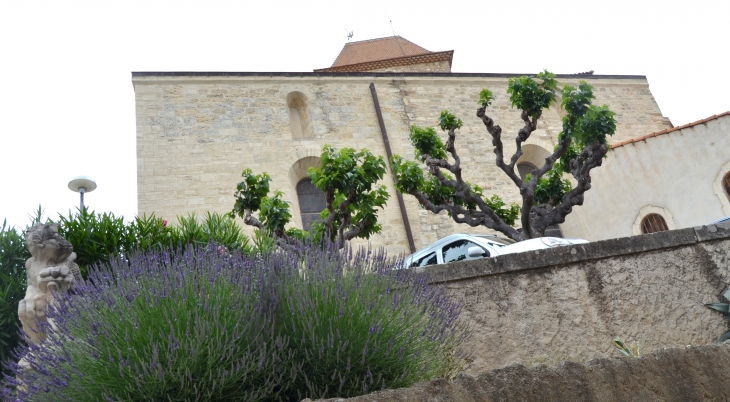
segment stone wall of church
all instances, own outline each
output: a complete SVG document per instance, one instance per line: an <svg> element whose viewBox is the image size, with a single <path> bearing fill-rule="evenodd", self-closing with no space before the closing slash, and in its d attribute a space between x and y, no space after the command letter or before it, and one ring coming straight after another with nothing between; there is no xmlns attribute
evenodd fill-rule
<svg viewBox="0 0 730 402"><path fill-rule="evenodd" d="M519 201L519 193L494 164L491 138L475 114L479 91L486 86L498 96L488 112L502 128L506 152L514 152L513 139L521 125L519 112L510 108L506 87L508 78L495 76L411 76L363 77L354 75L330 77L309 75L295 76L204 76L138 75L134 79L137 118L138 214L152 213L169 219L192 212L216 211L228 212L233 204L233 192L243 169L269 173L273 179L272 189L283 191L286 199L292 203L293 225L301 227L295 185L317 160L323 146L367 148L377 155L386 155L369 87L370 82L375 83L393 152L408 158L414 157L408 137L410 124L434 125L441 110L449 109L465 121L457 137L457 149L462 159L466 179L483 187L486 194L497 193L507 201ZM612 140L618 142L670 127L649 91L646 79L633 77L621 79L597 76L586 79L595 87L596 103L606 103L617 113L618 131ZM420 209L415 199L405 195L407 209L417 248L442 236L460 231L486 232L457 225L444 215L435 216ZM371 239L373 245L386 247L393 252L407 251L407 241L391 178L383 180L392 196L385 211L379 215L385 229ZM527 144L550 150L561 127L559 110L548 110ZM294 107L301 121L301 134L293 136L291 112ZM576 83L577 79L560 79L561 83Z"/></svg>

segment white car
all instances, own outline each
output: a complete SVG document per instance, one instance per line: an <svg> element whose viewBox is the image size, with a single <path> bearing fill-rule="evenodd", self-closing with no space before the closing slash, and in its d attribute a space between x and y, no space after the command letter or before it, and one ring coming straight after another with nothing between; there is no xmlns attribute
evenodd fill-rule
<svg viewBox="0 0 730 402"><path fill-rule="evenodd" d="M443 238L407 257L404 261L404 268L421 267L458 261L469 260L542 249L588 243L588 240L545 237L532 239L519 242L494 235L455 234Z"/></svg>

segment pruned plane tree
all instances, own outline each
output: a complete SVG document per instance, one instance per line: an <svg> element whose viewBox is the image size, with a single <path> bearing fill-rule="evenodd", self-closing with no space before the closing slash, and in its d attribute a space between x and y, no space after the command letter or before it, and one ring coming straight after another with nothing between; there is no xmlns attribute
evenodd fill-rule
<svg viewBox="0 0 730 402"><path fill-rule="evenodd" d="M502 130L489 115L489 108L495 96L489 89L483 89L479 95L477 114L492 138L496 165L518 188L522 198L522 205L507 205L497 194L486 198L482 188L463 180L461 161L456 148L456 134L463 124L461 120L446 110L439 115L438 126L449 134L445 144L433 127L410 126L410 138L415 150L415 156L425 167L425 172L419 164L396 155L390 161L398 191L415 197L424 208L436 214L446 211L455 222L475 227L482 226L502 233L513 240L520 241L543 236L546 228L563 222L574 206L583 204L585 192L591 188L591 170L601 165L609 149L606 137L613 135L616 129L615 113L606 106L592 106L593 88L583 80L577 86L563 85L560 106L563 110L562 129L557 138L557 144L542 166L533 170L523 180L514 167L523 154L522 146L536 129L543 111L555 103L558 91L555 75L546 70L533 77L525 76L510 78L507 90L512 107L518 109L524 125L515 138L516 152L506 161L502 138ZM571 175L576 181L574 186L566 176Z"/></svg>

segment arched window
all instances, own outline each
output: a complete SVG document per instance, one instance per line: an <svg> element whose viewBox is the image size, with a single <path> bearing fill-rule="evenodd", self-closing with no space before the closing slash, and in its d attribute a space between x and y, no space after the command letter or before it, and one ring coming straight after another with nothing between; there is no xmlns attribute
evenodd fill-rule
<svg viewBox="0 0 730 402"><path fill-rule="evenodd" d="M722 183L722 185L728 199L730 199L730 172L728 172L724 177Z"/></svg>
<svg viewBox="0 0 730 402"><path fill-rule="evenodd" d="M304 178L298 182L296 189L298 197L303 227L304 231L309 231L313 223L319 219L319 215L326 207L326 201L324 192L315 187L310 178Z"/></svg>
<svg viewBox="0 0 730 402"><path fill-rule="evenodd" d="M531 173L532 171L537 169L537 166L529 162L521 162L517 164L517 167L520 178L524 179L526 175Z"/></svg>
<svg viewBox="0 0 730 402"><path fill-rule="evenodd" d="M287 104L289 112L290 124L293 139L308 138L312 138L312 128L309 119L307 103L307 99L305 95L300 92L292 92L287 95Z"/></svg>
<svg viewBox="0 0 730 402"><path fill-rule="evenodd" d="M641 230L643 234L653 233L663 231L669 230L669 229L665 220L661 215L654 213L650 213L643 218L641 224Z"/></svg>
<svg viewBox="0 0 730 402"><path fill-rule="evenodd" d="M520 177L524 180L527 174L531 174L531 172L538 169L537 166L529 162L521 162L517 164L518 173ZM544 236L549 237L558 237L562 238L563 236L562 232L558 224L555 224L548 227L544 232Z"/></svg>

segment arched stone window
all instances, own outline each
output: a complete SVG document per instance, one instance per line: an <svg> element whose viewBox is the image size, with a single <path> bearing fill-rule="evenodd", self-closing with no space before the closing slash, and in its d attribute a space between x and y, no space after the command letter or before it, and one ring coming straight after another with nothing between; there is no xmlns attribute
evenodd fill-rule
<svg viewBox="0 0 730 402"><path fill-rule="evenodd" d="M519 176L524 180L527 174L531 174L531 172L538 169L536 165L530 162L524 160L517 163L517 168ZM527 156L538 160L541 158L544 159L549 153L542 148L534 145L530 147L526 145L527 150L529 154L526 152ZM544 236L549 237L558 237L562 238L563 236L562 232L558 224L554 224L545 229Z"/></svg>
<svg viewBox="0 0 730 402"><path fill-rule="evenodd" d="M290 127L293 139L310 138L312 137L312 129L308 109L306 96L300 92L294 92L287 94L287 104L289 112Z"/></svg>
<svg viewBox="0 0 730 402"><path fill-rule="evenodd" d="M326 201L324 192L315 187L310 178L304 178L298 182L296 188L299 204L303 228L305 231L309 231L313 223L319 219L319 215L326 207Z"/></svg>
<svg viewBox="0 0 730 402"><path fill-rule="evenodd" d="M669 230L667 223L661 215L654 213L650 213L642 219L641 228L642 234L646 234Z"/></svg>
<svg viewBox="0 0 730 402"><path fill-rule="evenodd" d="M529 162L521 162L517 164L517 166L518 172L520 177L523 179L527 176L526 175L531 173L532 171L537 169L537 166Z"/></svg>
<svg viewBox="0 0 730 402"><path fill-rule="evenodd" d="M730 216L730 160L720 167L713 182L713 189L720 202L723 213L727 216Z"/></svg>

